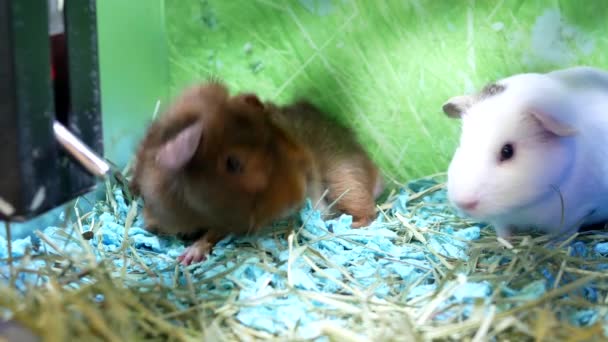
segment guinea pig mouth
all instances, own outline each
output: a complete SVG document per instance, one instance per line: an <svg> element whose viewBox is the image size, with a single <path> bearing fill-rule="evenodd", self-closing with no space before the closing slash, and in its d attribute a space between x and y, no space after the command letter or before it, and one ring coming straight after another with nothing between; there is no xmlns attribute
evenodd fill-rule
<svg viewBox="0 0 608 342"><path fill-rule="evenodd" d="M448 200L451 206L461 215L477 221L485 221L493 218L502 216L505 212L509 212L509 209L502 208L498 203L494 203L492 199L485 196L477 191L460 191L457 189L450 190L448 185Z"/></svg>
<svg viewBox="0 0 608 342"><path fill-rule="evenodd" d="M482 219L481 215L479 215L477 210L475 209L471 209L463 208L454 203L453 202L453 207L457 210L460 215L468 217L474 219Z"/></svg>
<svg viewBox="0 0 608 342"><path fill-rule="evenodd" d="M486 222L508 217L509 213L513 212L514 209L510 207L503 207L499 208L487 205L491 203L480 203L475 208L471 209L465 209L457 207L460 213L473 220L479 222Z"/></svg>
<svg viewBox="0 0 608 342"><path fill-rule="evenodd" d="M489 213L486 207L483 202L479 201L471 202L473 201L465 202L463 203L453 199L450 199L449 201L451 205L457 212L460 216L464 216L477 221L482 221L487 220L494 216L494 213Z"/></svg>

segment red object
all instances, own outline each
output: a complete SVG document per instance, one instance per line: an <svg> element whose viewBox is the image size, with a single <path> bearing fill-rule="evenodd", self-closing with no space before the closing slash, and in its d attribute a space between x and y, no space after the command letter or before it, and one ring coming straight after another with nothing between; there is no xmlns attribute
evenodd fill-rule
<svg viewBox="0 0 608 342"><path fill-rule="evenodd" d="M66 38L65 33L62 33L50 36L51 56L51 77L54 93L54 97L56 118L61 122L65 122L71 106L70 104L69 83L68 60Z"/></svg>

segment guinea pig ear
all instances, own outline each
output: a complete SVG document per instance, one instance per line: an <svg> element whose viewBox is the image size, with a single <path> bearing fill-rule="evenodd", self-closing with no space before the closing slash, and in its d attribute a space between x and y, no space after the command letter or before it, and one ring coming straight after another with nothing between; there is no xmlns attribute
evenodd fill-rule
<svg viewBox="0 0 608 342"><path fill-rule="evenodd" d="M448 117L453 118L461 118L463 113L472 106L474 102L474 98L469 95L463 95L459 96L455 96L451 98L441 106L443 111Z"/></svg>
<svg viewBox="0 0 608 342"><path fill-rule="evenodd" d="M247 105L257 109L262 110L266 107L265 106L259 98L258 96L252 93L245 93L239 95L240 99Z"/></svg>
<svg viewBox="0 0 608 342"><path fill-rule="evenodd" d="M307 150L301 146L293 136L277 122L272 122L272 124L278 143L277 145L285 152L290 159L295 161L303 167L309 162L310 156Z"/></svg>
<svg viewBox="0 0 608 342"><path fill-rule="evenodd" d="M567 123L552 115L547 111L540 110L536 109L533 109L528 112L536 119L536 121L540 124L542 128L551 133L558 136L562 137L571 136L577 134L577 129L573 127Z"/></svg>
<svg viewBox="0 0 608 342"><path fill-rule="evenodd" d="M156 155L156 162L163 168L174 171L184 167L192 158L198 147L202 133L203 125L199 120L182 129L177 135L176 135L161 146Z"/></svg>

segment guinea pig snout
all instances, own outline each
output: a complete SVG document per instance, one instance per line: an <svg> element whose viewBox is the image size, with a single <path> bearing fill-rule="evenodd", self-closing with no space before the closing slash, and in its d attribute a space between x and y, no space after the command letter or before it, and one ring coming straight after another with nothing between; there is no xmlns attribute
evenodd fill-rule
<svg viewBox="0 0 608 342"><path fill-rule="evenodd" d="M454 199L454 204L460 209L467 212L474 211L472 210L476 209L479 204L479 200L475 198L467 197L460 197Z"/></svg>

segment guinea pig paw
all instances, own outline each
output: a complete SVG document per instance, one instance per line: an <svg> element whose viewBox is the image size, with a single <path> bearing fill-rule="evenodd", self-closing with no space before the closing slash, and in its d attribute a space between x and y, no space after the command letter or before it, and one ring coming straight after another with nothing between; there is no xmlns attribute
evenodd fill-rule
<svg viewBox="0 0 608 342"><path fill-rule="evenodd" d="M497 226L495 229L497 236L498 237L507 241L511 240L513 228L510 226Z"/></svg>
<svg viewBox="0 0 608 342"><path fill-rule="evenodd" d="M372 219L368 217L361 217L357 218L354 218L352 223L351 226L353 228L361 228L369 226L372 222Z"/></svg>
<svg viewBox="0 0 608 342"><path fill-rule="evenodd" d="M210 243L202 239L195 242L184 251L177 259L182 265L187 266L196 263L200 262L206 259L211 249L211 245Z"/></svg>

